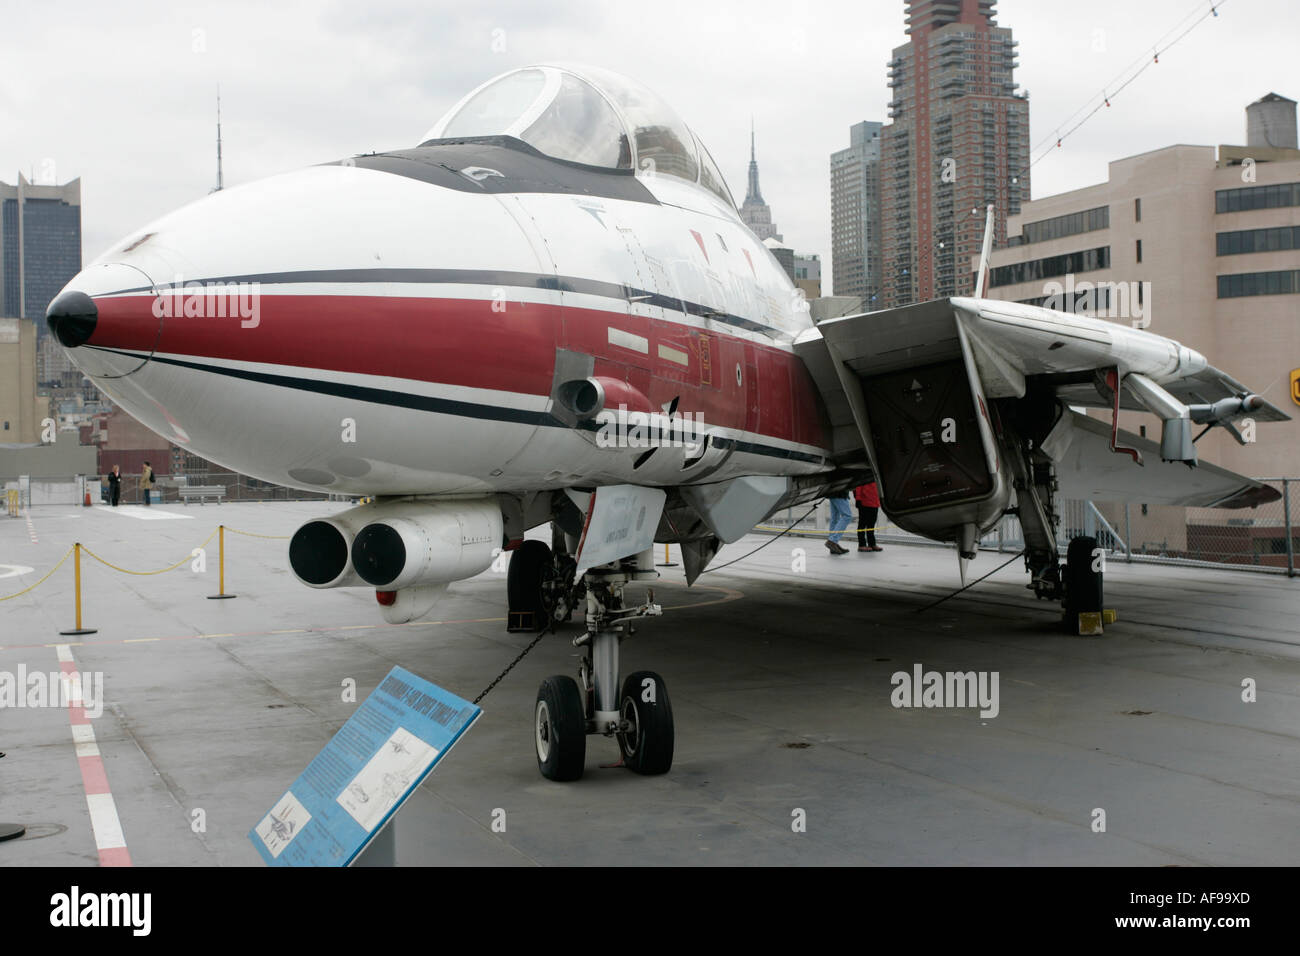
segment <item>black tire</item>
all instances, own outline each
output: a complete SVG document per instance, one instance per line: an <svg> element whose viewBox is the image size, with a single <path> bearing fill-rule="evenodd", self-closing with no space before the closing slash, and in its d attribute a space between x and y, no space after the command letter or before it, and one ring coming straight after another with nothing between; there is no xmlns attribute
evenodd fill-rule
<svg viewBox="0 0 1300 956"><path fill-rule="evenodd" d="M543 541L527 540L511 556L507 573L508 618L507 623L509 631L540 631L549 625L549 615L543 596L543 577L551 559L551 549Z"/></svg>
<svg viewBox="0 0 1300 956"><path fill-rule="evenodd" d="M625 766L635 772L644 775L664 774L671 768L674 750L674 724L669 696L663 679L655 672L639 671L626 676L620 698L621 717L633 725L629 733L617 735ZM652 696L652 700L646 701L645 696Z"/></svg>
<svg viewBox="0 0 1300 956"><path fill-rule="evenodd" d="M1086 612L1100 612L1103 608L1103 573L1093 569L1097 540L1087 535L1072 538L1068 547L1065 574L1065 602L1066 622L1068 627L1077 626L1077 615Z"/></svg>
<svg viewBox="0 0 1300 956"><path fill-rule="evenodd" d="M572 677L561 675L546 678L539 687L535 704L534 738L539 770L546 779L562 782L577 780L582 776L585 763L586 721L582 697L577 684Z"/></svg>

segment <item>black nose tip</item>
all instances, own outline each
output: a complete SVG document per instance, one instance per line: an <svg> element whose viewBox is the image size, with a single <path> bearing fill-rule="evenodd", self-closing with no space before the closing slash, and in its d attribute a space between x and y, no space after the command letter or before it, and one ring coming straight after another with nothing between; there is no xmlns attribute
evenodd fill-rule
<svg viewBox="0 0 1300 956"><path fill-rule="evenodd" d="M49 306L46 315L47 323L51 331L62 345L68 348L75 348L88 341L95 329L98 316L96 307L92 299L81 291L68 291L57 297Z"/></svg>

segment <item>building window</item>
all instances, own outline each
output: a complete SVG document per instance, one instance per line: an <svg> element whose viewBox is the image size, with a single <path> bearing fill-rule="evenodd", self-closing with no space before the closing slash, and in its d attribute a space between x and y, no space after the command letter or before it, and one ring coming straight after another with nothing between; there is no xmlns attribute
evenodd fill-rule
<svg viewBox="0 0 1300 956"><path fill-rule="evenodd" d="M1109 268L1110 264L1110 250L1109 245L1092 249L1054 256L998 267L991 270L990 288Z"/></svg>
<svg viewBox="0 0 1300 956"><path fill-rule="evenodd" d="M1300 291L1300 270L1284 270L1280 271L1222 275L1218 276L1218 295L1219 299L1262 295L1292 294Z"/></svg>
<svg viewBox="0 0 1300 956"><path fill-rule="evenodd" d="M1220 256L1261 252L1300 249L1300 225L1216 233L1216 254Z"/></svg>
<svg viewBox="0 0 1300 956"><path fill-rule="evenodd" d="M1136 263L1142 263L1143 259L1142 240L1138 239L1136 242Z"/></svg>
<svg viewBox="0 0 1300 956"><path fill-rule="evenodd" d="M1049 240L1102 229L1109 228L1109 206L1103 206L1083 211L1025 224L1022 229L1021 241L1025 244Z"/></svg>
<svg viewBox="0 0 1300 956"><path fill-rule="evenodd" d="M1270 208L1292 207L1300 205L1300 183L1289 183L1285 184L1263 185L1221 190L1216 191L1216 213L1223 213Z"/></svg>
<svg viewBox="0 0 1300 956"><path fill-rule="evenodd" d="M1142 217L1141 212L1141 198L1135 198L1134 203L1134 208L1135 222L1141 222Z"/></svg>

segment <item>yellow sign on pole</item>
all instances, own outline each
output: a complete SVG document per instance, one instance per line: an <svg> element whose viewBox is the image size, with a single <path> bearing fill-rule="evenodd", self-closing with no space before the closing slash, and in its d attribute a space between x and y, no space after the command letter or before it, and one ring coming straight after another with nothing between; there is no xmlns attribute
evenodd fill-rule
<svg viewBox="0 0 1300 956"><path fill-rule="evenodd" d="M1300 368L1291 371L1290 375L1291 391L1292 400L1298 405L1300 405Z"/></svg>

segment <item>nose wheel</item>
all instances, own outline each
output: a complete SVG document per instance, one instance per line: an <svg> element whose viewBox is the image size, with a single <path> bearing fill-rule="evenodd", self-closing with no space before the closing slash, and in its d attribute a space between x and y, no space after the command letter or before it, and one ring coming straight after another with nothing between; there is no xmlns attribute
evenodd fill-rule
<svg viewBox="0 0 1300 956"><path fill-rule="evenodd" d="M557 781L571 781L581 778L585 764L586 723L583 698L574 679L565 675L547 677L539 688L535 705L535 743L539 769L546 778Z"/></svg>
<svg viewBox="0 0 1300 956"><path fill-rule="evenodd" d="M650 671L638 671L628 676L623 683L620 725L627 727L616 735L625 765L636 773L650 775L666 773L671 767L674 749L674 728L671 706L664 681L657 673Z"/></svg>

